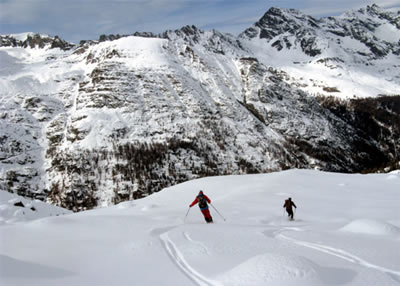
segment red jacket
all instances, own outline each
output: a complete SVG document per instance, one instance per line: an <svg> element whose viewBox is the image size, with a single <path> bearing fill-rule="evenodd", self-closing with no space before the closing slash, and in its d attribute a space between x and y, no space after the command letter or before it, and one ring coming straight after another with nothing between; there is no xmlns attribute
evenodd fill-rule
<svg viewBox="0 0 400 286"><path fill-rule="evenodd" d="M198 200L199 194L194 201L190 204L190 208L191 207L198 203ZM208 203L211 203L211 201L205 194L201 195L204 196L204 197ZM201 208L202 210L204 209L208 209L208 205L207 204L206 208Z"/></svg>

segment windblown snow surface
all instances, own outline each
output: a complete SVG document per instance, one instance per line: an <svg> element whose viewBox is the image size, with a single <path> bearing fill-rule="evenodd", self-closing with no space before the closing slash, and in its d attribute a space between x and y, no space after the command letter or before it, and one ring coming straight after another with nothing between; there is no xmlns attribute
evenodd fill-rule
<svg viewBox="0 0 400 286"><path fill-rule="evenodd" d="M203 178L187 182L167 189L140 200L122 203L113 207L60 216L17 222L3 218L0 228L0 285L6 285L186 285L244 286L261 285L358 285L362 286L400 285L400 173L365 175L348 175L307 170L292 170L268 174ZM200 189L212 199L212 204L221 215L211 206L214 224L205 223L197 206L191 208L186 218L188 207ZM298 206L294 221L289 221L284 213L283 201L290 196Z"/></svg>

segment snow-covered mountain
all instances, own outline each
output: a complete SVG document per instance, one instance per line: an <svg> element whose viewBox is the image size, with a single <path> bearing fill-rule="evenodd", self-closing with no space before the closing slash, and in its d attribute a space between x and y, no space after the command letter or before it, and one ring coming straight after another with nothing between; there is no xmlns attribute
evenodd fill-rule
<svg viewBox="0 0 400 286"><path fill-rule="evenodd" d="M399 168L400 154L400 13L386 11L374 5L336 17L315 19L295 10L272 8L256 23L237 37L215 31L203 31L191 26L157 35L149 33L136 33L130 36L102 35L98 41L83 41L78 45L72 45L56 37L34 34L6 35L0 36L0 133L0 183L2 188L26 196L43 199L72 210L80 210L117 203L124 200L143 197L170 185L202 176L266 172L290 168L317 168L330 171L357 172Z"/></svg>
<svg viewBox="0 0 400 286"><path fill-rule="evenodd" d="M13 286L116 285L122 286L135 285L157 286L161 285L262 286L266 285L281 286L297 285L312 286L346 285L351 286L398 286L400 282L400 218L398 214L400 194L400 175L398 171L387 174L348 174L328 173L310 170L290 170L266 174L202 178L174 186L142 199L121 203L115 206L72 214L0 226L0 284ZM192 207L185 220L188 207L201 188L211 199L210 211L215 223L206 225L197 205ZM290 195L297 206L294 222L289 221L282 207L284 202Z"/></svg>

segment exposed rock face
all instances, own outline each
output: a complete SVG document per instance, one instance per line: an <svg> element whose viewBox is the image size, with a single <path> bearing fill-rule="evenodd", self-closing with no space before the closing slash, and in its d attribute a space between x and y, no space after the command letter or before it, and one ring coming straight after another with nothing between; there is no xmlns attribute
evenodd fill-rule
<svg viewBox="0 0 400 286"><path fill-rule="evenodd" d="M42 49L46 47L53 49L58 48L65 51L71 49L75 46L61 39L57 36L53 37L50 37L46 35L35 34L31 33L27 33L23 38L13 37L12 35L8 35L0 36L0 47L13 47L36 48L40 48Z"/></svg>
<svg viewBox="0 0 400 286"><path fill-rule="evenodd" d="M332 17L317 19L293 9L285 9L273 8L269 9L259 21L253 26L243 32L240 37L249 39L256 38L265 39L272 42L272 46L279 50L285 48L289 49L296 46L300 47L304 53L312 57L321 55L323 46L321 41L323 38L330 40L336 39L340 44L345 37L354 39L366 46L370 50L367 54L360 52L363 55L375 58L381 58L391 53L399 55L400 51L396 36L393 38L394 42L392 42L386 37L378 37L383 27L389 30L399 29L400 15L383 10L376 5L373 5L361 10L346 13L340 17Z"/></svg>
<svg viewBox="0 0 400 286"><path fill-rule="evenodd" d="M317 168L330 171L353 172L390 170L400 167L400 94L399 55L400 45L399 14L385 11L375 5L348 13L340 17L317 19L295 10L272 8L256 23L236 38L216 31L202 31L192 25L157 35L150 33L137 33L133 36L123 35L101 35L99 41L84 41L74 46L60 39L31 34L0 36L0 59L4 66L0 71L0 142L1 188L26 196L48 200L55 204L77 211L142 197L174 184L202 176L266 172L291 168Z"/></svg>

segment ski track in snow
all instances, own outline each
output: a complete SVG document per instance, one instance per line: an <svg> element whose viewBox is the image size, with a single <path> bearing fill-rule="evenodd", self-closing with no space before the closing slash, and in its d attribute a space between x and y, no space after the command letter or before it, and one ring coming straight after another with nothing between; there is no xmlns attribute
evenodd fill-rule
<svg viewBox="0 0 400 286"><path fill-rule="evenodd" d="M286 236L281 233L286 230L277 231L276 237L289 241L295 244L316 250L345 260L352 263L360 265L366 267L381 271L387 274L396 276L396 277L400 278L400 271L397 271L373 264L362 259L361 258L341 249L336 248L329 246L308 242L297 240Z"/></svg>
<svg viewBox="0 0 400 286"><path fill-rule="evenodd" d="M220 283L206 278L189 265L182 254L170 238L167 232L164 233L159 236L163 246L167 253L176 265L182 270L185 275L199 286L223 286Z"/></svg>
<svg viewBox="0 0 400 286"><path fill-rule="evenodd" d="M0 227L0 236L5 243L0 243L0 252L4 266L0 264L0 285L24 286L28 284L46 286L63 285L145 285L153 286L162 284L171 285L219 286L280 285L314 286L329 285L376 286L400 285L400 270L396 254L400 223L397 202L400 179L398 171L389 175L376 174L368 176L327 174L300 170L279 173L280 178L291 185L276 187L277 192L282 193L287 189L296 189L299 180L307 184L312 173L314 189L306 187L298 194L293 194L299 204L310 209L308 215L291 222L281 214L281 198L272 191L265 192L265 185L272 185L277 174L241 177L240 185L235 177L207 178L177 186L135 202L126 202L107 209L99 209L63 217L46 217L33 222L34 217L22 217L16 222L4 223L14 217L16 195L0 191L3 197L3 223ZM220 207L229 220L225 223L207 225L200 214L185 223L182 218L188 201L192 199L193 190L206 189L215 198L225 197ZM336 185L347 183L349 189L339 195ZM356 252L352 247L361 251L363 246L377 248L364 254ZM324 220L310 220L326 208ZM156 261L159 268L156 277L150 267ZM366 239L360 246L356 233L362 234ZM363 194L361 205L354 206L353 202ZM332 199L333 204L322 205L321 200ZM53 213L51 209L43 208L43 216ZM390 244L386 247L380 237L386 238ZM262 176L266 178L261 185L258 180ZM32 202L22 201L27 208ZM231 197L226 193L226 189L232 190ZM138 275L131 275L132 266ZM321 189L325 189L327 193L321 196ZM387 258L380 251L391 254ZM39 214L40 207L34 205ZM383 183L386 190L380 190ZM336 208L342 202L343 208ZM88 265L88 271L81 270ZM113 248L109 245L117 247L117 253ZM53 241L48 246L47 240ZM325 236L335 234L332 238Z"/></svg>

